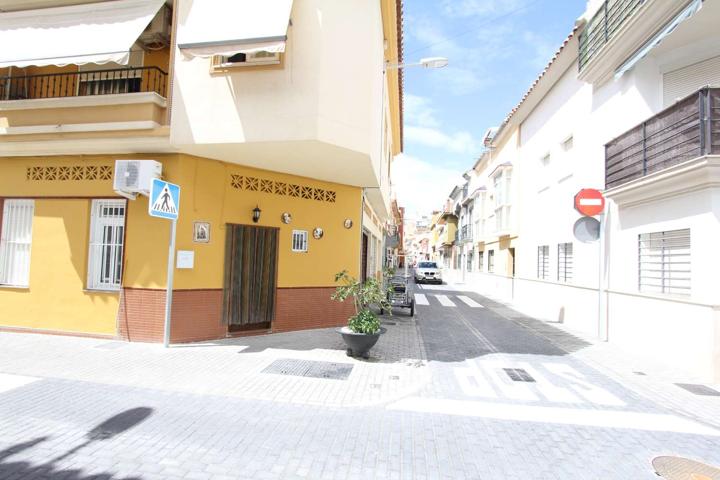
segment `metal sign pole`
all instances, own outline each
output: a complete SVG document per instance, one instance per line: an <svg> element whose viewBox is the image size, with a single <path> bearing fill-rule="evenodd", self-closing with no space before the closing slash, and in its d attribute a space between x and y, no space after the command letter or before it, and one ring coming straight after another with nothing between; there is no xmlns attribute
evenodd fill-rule
<svg viewBox="0 0 720 480"><path fill-rule="evenodd" d="M177 220L173 219L171 222L170 237L168 257L167 284L166 299L164 323L164 347L169 347L170 339L172 291L173 287L174 269L174 260L176 237L176 228Z"/></svg>
<svg viewBox="0 0 720 480"><path fill-rule="evenodd" d="M599 246L598 281L598 335L601 340L608 341L608 330L605 295L605 257L606 253L605 238L605 224L606 216L604 212L599 215L600 219L599 235L598 242Z"/></svg>

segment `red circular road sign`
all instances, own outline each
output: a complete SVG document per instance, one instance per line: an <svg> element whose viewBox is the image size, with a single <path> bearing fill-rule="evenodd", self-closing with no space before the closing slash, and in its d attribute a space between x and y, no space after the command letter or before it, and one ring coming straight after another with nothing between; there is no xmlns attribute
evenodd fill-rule
<svg viewBox="0 0 720 480"><path fill-rule="evenodd" d="M599 190L593 189L582 189L575 195L574 200L575 208L582 214L588 216L594 216L603 212L605 205L605 198Z"/></svg>

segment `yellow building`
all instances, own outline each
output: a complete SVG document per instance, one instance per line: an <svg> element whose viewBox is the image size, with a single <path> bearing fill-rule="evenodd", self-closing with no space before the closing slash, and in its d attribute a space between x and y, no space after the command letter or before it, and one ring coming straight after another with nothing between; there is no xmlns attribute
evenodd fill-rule
<svg viewBox="0 0 720 480"><path fill-rule="evenodd" d="M53 48L25 47L0 51L0 328L118 337L134 341L162 341L163 334L171 221L148 216L148 196L115 191L117 160L158 161L163 179L181 187L173 270L171 341L176 342L218 338L238 333L274 332L345 324L352 306L331 301L335 273L345 269L355 276L375 275L382 269L384 228L389 216L389 161L401 151L401 82L396 69L385 72L384 63L402 61L399 1L282 0L273 11L248 1L223 0L223 9L206 9L200 1L122 0L90 4L71 0L8 0L0 17L0 38L8 45L23 45L24 35L34 35L34 44L44 45L38 19L65 25L54 32ZM87 40L95 30L89 19L102 23L113 39Z"/></svg>

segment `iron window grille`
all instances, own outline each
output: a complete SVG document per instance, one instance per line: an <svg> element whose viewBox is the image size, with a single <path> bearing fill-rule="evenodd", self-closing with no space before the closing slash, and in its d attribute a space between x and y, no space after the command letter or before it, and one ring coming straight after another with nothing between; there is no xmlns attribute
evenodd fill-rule
<svg viewBox="0 0 720 480"><path fill-rule="evenodd" d="M293 230L292 235L292 252L308 252L308 232L299 230Z"/></svg>
<svg viewBox="0 0 720 480"><path fill-rule="evenodd" d="M34 214L34 200L5 200L3 207L2 225L0 229L0 284L21 287L29 287L29 276L33 218Z"/></svg>
<svg viewBox="0 0 720 480"><path fill-rule="evenodd" d="M547 280L549 277L549 248L548 244L543 246L538 246L537 269L537 278Z"/></svg>
<svg viewBox="0 0 720 480"><path fill-rule="evenodd" d="M641 234L638 235L639 275L639 291L649 293L689 296L691 291L691 257L690 253L691 243L690 229L675 230Z"/></svg>
<svg viewBox="0 0 720 480"><path fill-rule="evenodd" d="M560 282L568 282L572 281L573 269L573 243L560 243L558 246L558 273L557 280Z"/></svg>
<svg viewBox="0 0 720 480"><path fill-rule="evenodd" d="M121 286L125 228L126 200L92 200L91 225L87 288L93 290L117 290Z"/></svg>

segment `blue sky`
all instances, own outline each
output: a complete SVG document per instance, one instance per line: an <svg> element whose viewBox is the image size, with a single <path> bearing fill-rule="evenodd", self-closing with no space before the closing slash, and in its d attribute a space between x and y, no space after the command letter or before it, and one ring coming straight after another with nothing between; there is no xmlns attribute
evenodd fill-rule
<svg viewBox="0 0 720 480"><path fill-rule="evenodd" d="M586 0L404 0L404 42L406 62L413 62L423 57L440 56L449 58L450 65L442 69L407 68L405 72L404 95L404 154L396 159L393 166L393 182L400 206L405 206L410 217L429 213L440 206L462 173L470 168L481 151L481 137L487 128L498 125L519 100L573 28L574 22L584 11Z"/></svg>

